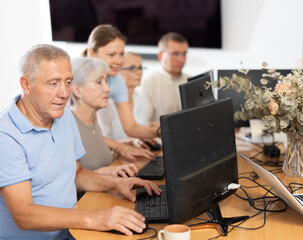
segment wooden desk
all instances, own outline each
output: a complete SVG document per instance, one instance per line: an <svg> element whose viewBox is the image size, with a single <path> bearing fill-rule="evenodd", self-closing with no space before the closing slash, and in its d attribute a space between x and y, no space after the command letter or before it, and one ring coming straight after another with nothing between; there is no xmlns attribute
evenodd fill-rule
<svg viewBox="0 0 303 240"><path fill-rule="evenodd" d="M256 230L233 229L226 237L220 239L241 239L245 240L252 239L262 239L266 240L275 239L288 239L293 240L302 239L303 225L303 216L296 212L292 208L288 207L287 211L276 213L267 213L266 224L263 228ZM127 207L134 209L135 204L123 198L114 192L105 193L87 192L74 207L76 209L84 209L94 211L110 208L116 205ZM230 217L246 215L250 216L258 213L245 201L240 199L234 195L219 203L223 217ZM117 235L110 233L85 230L70 229L70 232L75 239L80 240L84 239L95 240L105 239L109 240L114 239L136 239L153 236L154 231L148 230L145 234L135 235L130 237L122 235ZM199 240L208 239L219 235L217 230L213 229L192 230L191 237L192 240L199 239ZM252 219L247 220L241 227L252 228L258 227L262 225L264 220L264 214L260 214ZM244 176L249 176L249 174L240 174L246 172L250 172L251 168L238 156L239 177ZM282 173L276 174L282 182L286 185L291 182L303 183L303 178L294 178L288 177ZM250 188L246 190L251 197L263 196L263 191L259 188ZM157 230L163 229L168 224L149 224L149 226ZM139 168L146 163L146 160L138 160L137 165ZM241 180L242 185L248 186L252 186L251 182ZM255 154L255 150L243 153L249 157ZM198 222L195 218L184 224L189 224ZM116 160L114 164L125 164L125 161ZM238 189L237 193L244 197L243 191ZM205 213L199 217L209 219ZM163 184L165 181L154 181L158 184ZM283 204L279 203L276 207L282 208ZM258 183L264 184L259 178Z"/></svg>

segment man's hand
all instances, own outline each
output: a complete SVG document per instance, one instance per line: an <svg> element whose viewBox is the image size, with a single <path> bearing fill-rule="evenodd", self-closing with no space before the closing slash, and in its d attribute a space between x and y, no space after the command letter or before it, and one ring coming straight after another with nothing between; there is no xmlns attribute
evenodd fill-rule
<svg viewBox="0 0 303 240"><path fill-rule="evenodd" d="M128 229L131 229L139 233L141 233L146 226L144 222L145 219L142 215L131 209L126 208L118 206L105 210L92 213L92 226L88 228L96 230L101 231L117 230L129 236L133 233Z"/></svg>
<svg viewBox="0 0 303 240"><path fill-rule="evenodd" d="M116 180L115 185L115 189L121 194L131 201L134 202L136 201L136 197L131 191L131 190L136 189L140 187L144 187L149 195L152 195L152 191L153 192L157 195L161 195L161 191L157 185L150 181L144 180L137 178L120 178Z"/></svg>

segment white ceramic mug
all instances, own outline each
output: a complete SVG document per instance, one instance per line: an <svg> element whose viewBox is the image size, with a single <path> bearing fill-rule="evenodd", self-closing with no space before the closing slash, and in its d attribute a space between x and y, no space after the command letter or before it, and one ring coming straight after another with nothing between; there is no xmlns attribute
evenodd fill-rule
<svg viewBox="0 0 303 240"><path fill-rule="evenodd" d="M158 234L158 236L159 240L190 240L191 232L190 228L188 226L179 224L172 224L174 225L169 225L164 228L164 229L159 231Z"/></svg>

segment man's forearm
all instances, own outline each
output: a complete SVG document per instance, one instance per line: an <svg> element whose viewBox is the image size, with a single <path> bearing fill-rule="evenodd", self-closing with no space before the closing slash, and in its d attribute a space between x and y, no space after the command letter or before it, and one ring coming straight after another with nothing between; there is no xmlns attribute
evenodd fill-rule
<svg viewBox="0 0 303 240"><path fill-rule="evenodd" d="M77 190L84 191L106 191L111 190L115 188L115 185L118 180L118 177L106 175L99 174L97 173L84 168L81 168L77 174L75 182L76 184Z"/></svg>
<svg viewBox="0 0 303 240"><path fill-rule="evenodd" d="M72 209L68 209L51 207L33 204L27 207L23 214L22 213L18 214L19 218L14 219L18 227L22 230L52 231L54 231L71 228L91 229L95 228L91 224L91 212L87 211Z"/></svg>

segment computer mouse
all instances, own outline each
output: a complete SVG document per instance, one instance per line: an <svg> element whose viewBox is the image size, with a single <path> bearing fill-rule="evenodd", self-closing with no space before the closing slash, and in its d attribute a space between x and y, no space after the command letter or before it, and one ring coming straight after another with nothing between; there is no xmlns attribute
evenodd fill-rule
<svg viewBox="0 0 303 240"><path fill-rule="evenodd" d="M146 229L145 227L141 233L139 233L130 229L129 230L134 234L142 234L146 232L148 228L148 224L147 221L144 222L146 226ZM110 230L112 231L108 231L115 234L124 235L125 235L125 234L117 230Z"/></svg>
<svg viewBox="0 0 303 240"><path fill-rule="evenodd" d="M161 150L161 144L157 143L154 145L152 145L152 144L148 142L144 142L150 149L152 151L157 151Z"/></svg>

